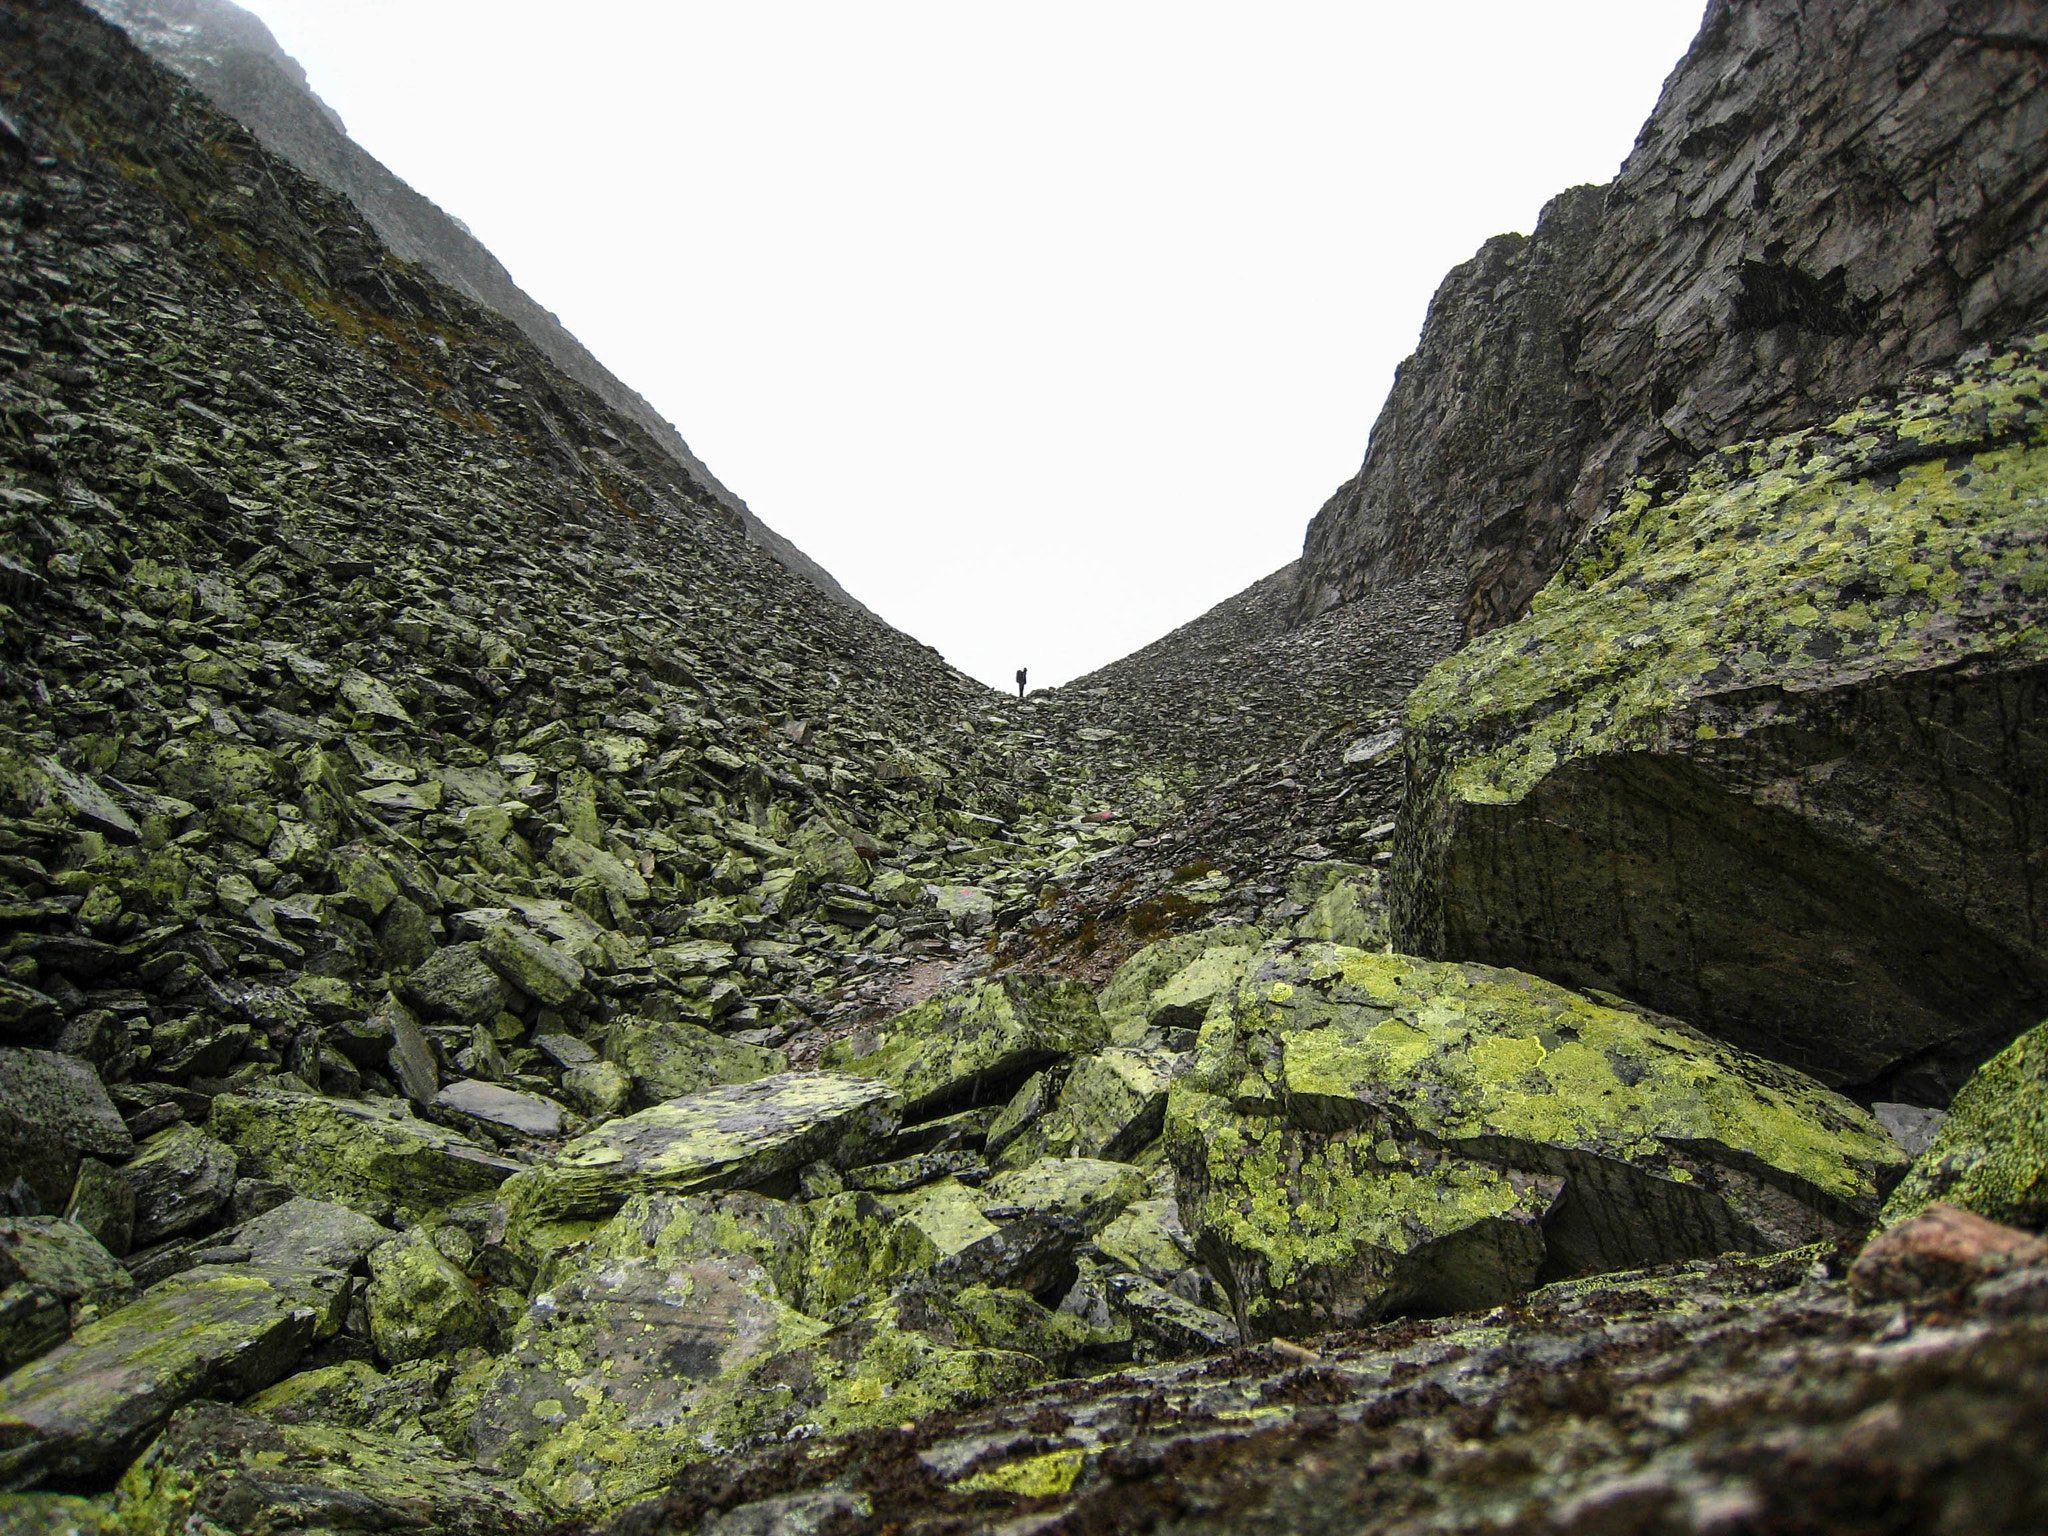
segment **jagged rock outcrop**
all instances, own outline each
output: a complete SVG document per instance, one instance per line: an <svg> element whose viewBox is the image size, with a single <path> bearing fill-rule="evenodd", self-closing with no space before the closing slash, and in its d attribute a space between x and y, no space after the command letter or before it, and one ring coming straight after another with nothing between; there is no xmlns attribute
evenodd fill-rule
<svg viewBox="0 0 2048 1536"><path fill-rule="evenodd" d="M1818 6L1787 0L1715 0L1617 178L1555 198L1530 236L1500 236L1444 281L1415 355L1402 366L1360 471L1311 523L1300 565L1299 612L1307 617L1430 570L1463 576L1466 627L1481 633L1519 615L1586 525L1638 475L1666 473L1721 445L1804 426L1981 341L2000 342L2048 314L2048 23L2037 6L2004 0L1867 0Z"/></svg>
<svg viewBox="0 0 2048 1536"><path fill-rule="evenodd" d="M741 517L748 539L843 605L867 612L830 574L755 516L743 500L720 482L658 411L607 369L548 311L521 290L496 257L461 224L400 179L350 139L340 118L312 91L299 64L283 51L260 18L227 0L92 0L94 9L125 30L152 56L190 80L222 112L243 124L270 151L351 203L395 256L421 265L467 298L509 319L557 368L643 429L701 491Z"/></svg>
<svg viewBox="0 0 2048 1536"><path fill-rule="evenodd" d="M2048 744L2042 739L2043 489L2048 482L2043 342L1973 359L1886 404L1868 403L1817 427L1715 454L1670 489L1632 491L1518 623L1489 635L1437 669L1412 699L1406 721L1411 774L1392 880L1395 942L1423 954L1489 961L1623 994L1839 1085L1868 1085L1879 1097L1940 1105L1982 1057L2048 1013L2048 958L2033 888L2044 845L2031 807L2048 788Z"/></svg>

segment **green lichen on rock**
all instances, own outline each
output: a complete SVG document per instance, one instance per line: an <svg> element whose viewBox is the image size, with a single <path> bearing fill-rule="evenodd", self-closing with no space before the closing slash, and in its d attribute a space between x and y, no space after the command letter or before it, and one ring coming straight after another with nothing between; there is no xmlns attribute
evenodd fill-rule
<svg viewBox="0 0 2048 1536"><path fill-rule="evenodd" d="M70 1340L0 1381L0 1484L21 1488L43 1480L89 1484L116 1475L182 1404L200 1396L244 1397L283 1377L309 1344L338 1330L348 1291L347 1278L335 1271L237 1265L196 1267L155 1286L136 1301L80 1329Z"/></svg>
<svg viewBox="0 0 2048 1536"><path fill-rule="evenodd" d="M479 1474L467 1461L428 1443L353 1428L318 1424L280 1424L216 1402L184 1408L122 1479L115 1499L119 1528L127 1536L155 1536L169 1532L414 1529L440 1536L535 1536L546 1523L539 1511L516 1493Z"/></svg>
<svg viewBox="0 0 2048 1536"><path fill-rule="evenodd" d="M1950 1105L1949 1116L1893 1192L1883 1211L1887 1226L1916 1214L1929 1202L1939 1200L2011 1226L2037 1231L2048 1224L2048 1023L2035 1026L1977 1070Z"/></svg>
<svg viewBox="0 0 2048 1536"><path fill-rule="evenodd" d="M632 1083L630 1103L639 1109L711 1088L752 1082L788 1070L787 1056L782 1051L730 1041L708 1029L686 1022L651 1022L628 1019L613 1026L606 1038L606 1057L628 1075Z"/></svg>
<svg viewBox="0 0 2048 1536"><path fill-rule="evenodd" d="M393 1365L430 1356L449 1356L489 1340L494 1321L476 1284L437 1248L428 1229L416 1226L402 1236L384 1243L368 1254L371 1278L366 1297L371 1338L381 1359Z"/></svg>
<svg viewBox="0 0 2048 1536"><path fill-rule="evenodd" d="M1111 1047L1082 1059L1073 1065L1052 1108L1008 1141L996 1161L999 1168L1023 1168L1045 1155L1127 1162L1157 1137L1163 1125L1169 1085L1188 1060L1187 1056L1155 1048ZM1210 964L1217 952L1212 951L1188 969Z"/></svg>
<svg viewBox="0 0 2048 1536"><path fill-rule="evenodd" d="M1203 975L1225 974L1248 961L1268 937L1262 929L1226 922L1149 944L1126 959L1100 995L1099 1004L1104 1024L1114 1044L1129 1045L1144 1042L1159 1006L1154 996L1179 974L1216 952L1215 968L1204 968ZM1198 1027L1204 1008L1194 1008L1198 991L1191 985L1183 986L1185 995L1172 1000L1182 1014L1172 1022L1185 1027Z"/></svg>
<svg viewBox="0 0 2048 1536"><path fill-rule="evenodd" d="M1000 1173L985 1188L989 1204L1072 1218L1091 1235L1105 1227L1148 1190L1148 1179L1142 1171L1124 1163L1084 1157L1044 1157L1025 1167Z"/></svg>
<svg viewBox="0 0 2048 1536"><path fill-rule="evenodd" d="M1173 1087L1167 1133L1188 1232L1233 1297L1246 1331L1364 1321L1390 1308L1447 1310L1505 1299L1539 1277L1742 1250L1765 1251L1846 1233L1868 1222L1905 1160L1874 1120L1857 1106L1789 1070L1740 1053L1672 1020L1601 1002L1519 973L1317 945L1272 957L1205 1026L1195 1070Z"/></svg>
<svg viewBox="0 0 2048 1536"><path fill-rule="evenodd" d="M620 1118L566 1145L551 1165L519 1174L506 1183L505 1194L516 1228L610 1216L631 1194L652 1192L687 1194L753 1185L818 1160L844 1159L863 1153L896 1129L900 1099L883 1084L837 1073L785 1073L746 1084L709 1090Z"/></svg>
<svg viewBox="0 0 2048 1536"><path fill-rule="evenodd" d="M393 1211L422 1215L474 1194L495 1189L517 1165L438 1125L410 1117L391 1101L369 1104L280 1091L222 1095L214 1101L207 1128L210 1135L236 1150L245 1176L279 1180L306 1198L331 1200L378 1218Z"/></svg>
<svg viewBox="0 0 2048 1536"><path fill-rule="evenodd" d="M1998 357L1980 357L1889 404L1866 404L1818 428L1709 454L1676 489L1633 489L1519 622L1481 638L1433 671L1408 704L1411 788L1398 838L1392 898L1396 942L1419 953L1485 960L1623 993L1836 1083L1878 1084L1881 1097L1941 1101L1974 1063L2048 1010L2048 967L2029 891L2045 835L2023 809L2048 775L2036 732L2011 726L2038 713L2048 651L2048 556L2038 535L2048 495L2042 340Z"/></svg>
<svg viewBox="0 0 2048 1536"><path fill-rule="evenodd" d="M1063 1057L1088 1051L1107 1043L1094 998L1084 985L1055 977L1015 972L935 997L885 1022L872 1032L833 1044L822 1063L836 1070L883 1081L904 1095L907 1119L926 1118L946 1110L989 1100L999 1088L1003 1097L1028 1073Z"/></svg>

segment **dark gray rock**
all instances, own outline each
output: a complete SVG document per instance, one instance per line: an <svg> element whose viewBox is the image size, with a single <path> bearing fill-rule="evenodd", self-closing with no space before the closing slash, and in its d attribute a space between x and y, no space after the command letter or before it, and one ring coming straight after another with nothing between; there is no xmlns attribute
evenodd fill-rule
<svg viewBox="0 0 2048 1536"><path fill-rule="evenodd" d="M54 1051L0 1049L0 1186L20 1178L46 1213L65 1209L84 1155L122 1161L134 1151L133 1140L90 1065Z"/></svg>
<svg viewBox="0 0 2048 1536"><path fill-rule="evenodd" d="M237 1157L233 1150L191 1125L180 1123L160 1132L141 1145L134 1158L122 1167L119 1174L135 1193L135 1221L131 1241L138 1247L150 1246L211 1221L225 1208L233 1192L237 1171Z"/></svg>

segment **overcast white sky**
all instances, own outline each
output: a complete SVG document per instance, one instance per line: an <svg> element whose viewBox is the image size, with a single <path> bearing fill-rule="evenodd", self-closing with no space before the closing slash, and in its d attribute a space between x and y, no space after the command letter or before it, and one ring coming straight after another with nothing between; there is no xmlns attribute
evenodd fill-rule
<svg viewBox="0 0 2048 1536"><path fill-rule="evenodd" d="M241 0L263 16L362 145L469 226L609 367L666 413L723 481L884 617L998 687L1027 664L1034 687L1064 681L1138 648L1297 556L1307 520L1362 459L1370 426L1442 274L1498 231L1530 229L1544 200L1570 184L1611 178L1696 28L1703 0L1467 0L1459 5L1311 0L864 0Z"/></svg>

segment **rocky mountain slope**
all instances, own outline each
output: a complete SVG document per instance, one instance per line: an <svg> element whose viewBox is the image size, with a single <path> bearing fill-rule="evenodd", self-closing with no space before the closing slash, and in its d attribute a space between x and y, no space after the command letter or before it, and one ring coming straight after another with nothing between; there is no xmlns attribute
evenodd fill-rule
<svg viewBox="0 0 2048 1536"><path fill-rule="evenodd" d="M250 130L267 149L349 202L392 253L427 270L470 300L509 319L558 369L645 431L704 495L737 513L751 542L843 604L861 606L821 567L764 523L697 458L672 424L603 365L550 313L522 290L493 254L457 220L423 197L349 138L340 119L310 88L298 63L283 52L262 20L229 0L95 0L94 9L124 30L152 56L189 80L221 111Z"/></svg>
<svg viewBox="0 0 2048 1536"><path fill-rule="evenodd" d="M0 1533L407 1531L456 1536L897 1531L2036 1532L2043 1525L2048 1097L2030 807L2048 788L2037 724L2048 318L1628 485L1521 615L1456 651L1468 573L1426 562L1300 623L1296 567L1077 687L1010 701L779 566L649 429L567 375L517 326L376 241L334 190L294 169L78 0L0 4ZM1911 140L2021 145L2043 97L2011 71L1994 101L1964 60L2022 55L2032 11L1956 22L1929 48L1839 3L1719 5L1662 107L1692 101L1734 46L1856 36L1892 61L1811 56L1816 143L1841 143L1852 100ZM1686 225L1700 251L1736 250L1747 212Z"/></svg>

